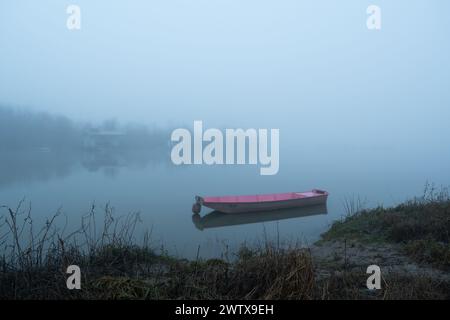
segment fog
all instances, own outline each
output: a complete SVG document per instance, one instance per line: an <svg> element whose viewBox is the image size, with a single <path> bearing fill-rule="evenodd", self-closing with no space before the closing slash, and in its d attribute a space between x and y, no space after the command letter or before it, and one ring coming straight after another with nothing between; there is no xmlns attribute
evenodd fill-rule
<svg viewBox="0 0 450 320"><path fill-rule="evenodd" d="M211 1L207 0L185 1L135 0L132 5L125 1L88 0L66 1L20 1L3 1L0 5L0 103L65 115L75 120L96 121L112 118L164 125L202 120L212 126L237 126L279 128L292 128L299 125L313 129L325 121L339 127L387 122L389 127L407 121L405 128L428 121L427 129L442 125L443 117L450 118L448 83L450 79L449 3L441 1L375 1L382 9L382 28L378 33L366 29L366 7L374 1L305 1L289 0ZM81 7L81 30L69 31L66 27L66 6L74 3ZM327 129L322 133L327 136L334 131Z"/></svg>
<svg viewBox="0 0 450 320"><path fill-rule="evenodd" d="M154 225L155 236L162 238L173 252L195 256L198 246L212 239L233 241L237 244L266 231L294 238L304 236L313 242L342 212L342 203L350 194L369 200L369 205L397 203L420 193L426 181L447 186L450 179L450 35L449 2L434 0L392 1L386 0L310 1L288 0L146 0L122 1L90 0L34 1L0 1L0 205L14 206L24 197L33 203L33 211L43 219L62 206L69 217L79 217L93 201L102 204L109 202L121 212L142 211L146 226ZM247 128L280 129L280 171L274 176L260 176L255 165L174 166L170 158L170 135L174 128L192 128L195 120L203 121L204 128ZM268 223L199 231L192 223L190 209L195 195L251 194L302 191L318 188L330 191L328 214ZM381 7L382 30L368 30L366 9L371 3ZM68 30L66 7L73 3L81 8L81 30Z"/></svg>
<svg viewBox="0 0 450 320"><path fill-rule="evenodd" d="M33 149L51 148L56 149L77 148L81 147L81 142L82 133L81 128L77 127L73 122L66 117L62 116L55 116L44 112L38 113L32 113L24 111L19 111L0 106L0 145L3 152L7 153L22 149L35 148Z"/></svg>
<svg viewBox="0 0 450 320"><path fill-rule="evenodd" d="M80 166L87 170L92 171L106 169L109 174L114 174L117 169L123 166L133 166L143 168L150 164L167 163L169 150L168 129L164 130L160 128L134 124L123 124L114 119L106 120L100 123L93 123L75 122L64 116L40 112L17 110L0 106L0 188L19 182L26 183L64 177L70 174Z"/></svg>

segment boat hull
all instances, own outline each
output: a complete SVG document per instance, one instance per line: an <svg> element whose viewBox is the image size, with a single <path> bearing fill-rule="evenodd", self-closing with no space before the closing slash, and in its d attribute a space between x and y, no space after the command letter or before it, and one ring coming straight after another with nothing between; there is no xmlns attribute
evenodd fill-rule
<svg viewBox="0 0 450 320"><path fill-rule="evenodd" d="M305 193L294 193L299 195L308 194L308 196L302 196L304 197L270 201L240 201L238 200L233 202L229 200L219 201L209 201L205 198L197 197L197 202L206 207L225 213L240 213L247 212L268 211L301 207L325 204L329 193L322 191L316 191Z"/></svg>

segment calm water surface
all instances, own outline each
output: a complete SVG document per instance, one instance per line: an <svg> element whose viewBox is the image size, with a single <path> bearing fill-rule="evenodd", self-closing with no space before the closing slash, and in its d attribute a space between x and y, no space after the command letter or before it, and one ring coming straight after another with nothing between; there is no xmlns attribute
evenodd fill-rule
<svg viewBox="0 0 450 320"><path fill-rule="evenodd" d="M6 155L1 161L0 182L0 203L14 207L22 198L31 203L34 217L42 222L59 208L67 215L69 223L78 225L82 216L88 212L92 203L102 206L109 202L118 215L139 211L143 222L142 229L151 229L155 245L163 245L170 253L185 257L195 257L200 245L200 255L206 257L219 256L227 247L231 250L243 242L254 243L267 238L290 242L310 243L318 239L334 220L341 218L345 214L344 201L359 198L367 207L394 204L416 195L420 195L427 180L439 184L447 184L450 177L450 155L436 146L423 146L419 148L369 145L363 146L355 142L333 146L324 142L308 143L294 139L285 139L280 150L280 172L274 176L260 176L258 166L173 166L166 151L128 156L118 155L113 156L59 153L48 150L36 150ZM286 219L212 228L198 229L193 222L191 208L195 195L212 195L245 194L302 191L321 187L329 192L328 213L297 217L293 213ZM211 211L203 207L201 217Z"/></svg>

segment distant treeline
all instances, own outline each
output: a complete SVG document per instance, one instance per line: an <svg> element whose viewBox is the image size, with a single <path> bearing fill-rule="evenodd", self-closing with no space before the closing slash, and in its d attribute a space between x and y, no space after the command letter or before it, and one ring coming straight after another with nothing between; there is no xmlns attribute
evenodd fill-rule
<svg viewBox="0 0 450 320"><path fill-rule="evenodd" d="M98 132L122 132L120 148L144 148L149 150L166 146L169 138L168 131L163 130L141 125L120 124L114 120L107 120L100 124L82 123L77 123L64 116L50 114L43 112L33 112L14 109L0 106L0 150L9 151L28 149L42 149L48 148L54 150L74 149L83 148L86 140L89 135Z"/></svg>
<svg viewBox="0 0 450 320"><path fill-rule="evenodd" d="M63 116L56 116L45 113L35 113L24 111L19 111L0 106L0 149L13 150L33 148L44 148L44 147L61 149L69 147L81 146L81 141L82 132L81 128L76 126L71 120Z"/></svg>
<svg viewBox="0 0 450 320"><path fill-rule="evenodd" d="M126 166L144 167L150 164L159 164L169 160L169 146L168 141L170 137L169 129L164 129L134 124L121 124L115 120L108 120L98 124L75 122L64 116L57 116L46 113L40 113L0 107L0 188L17 182L40 181L63 176L70 174L78 164L91 171L101 170L108 167L109 173L113 172L111 168L118 168Z"/></svg>

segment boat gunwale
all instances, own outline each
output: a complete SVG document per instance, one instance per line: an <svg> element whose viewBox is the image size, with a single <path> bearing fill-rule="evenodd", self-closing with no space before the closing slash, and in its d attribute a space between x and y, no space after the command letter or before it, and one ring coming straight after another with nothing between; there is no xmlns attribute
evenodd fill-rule
<svg viewBox="0 0 450 320"><path fill-rule="evenodd" d="M270 203L277 203L294 201L303 200L321 197L328 197L329 193L325 191L322 191L325 193L318 193L314 195L296 198L287 199L279 200L269 200L263 201L265 200L254 202L255 201L248 202L228 201L230 202L220 201L221 202L213 201L215 202L209 201L205 201L203 197L197 196L199 199L201 204L205 206L209 206L207 205L212 204L241 205L253 204ZM299 193L304 193L306 192L297 192ZM305 191L308 192L312 192L310 191Z"/></svg>

